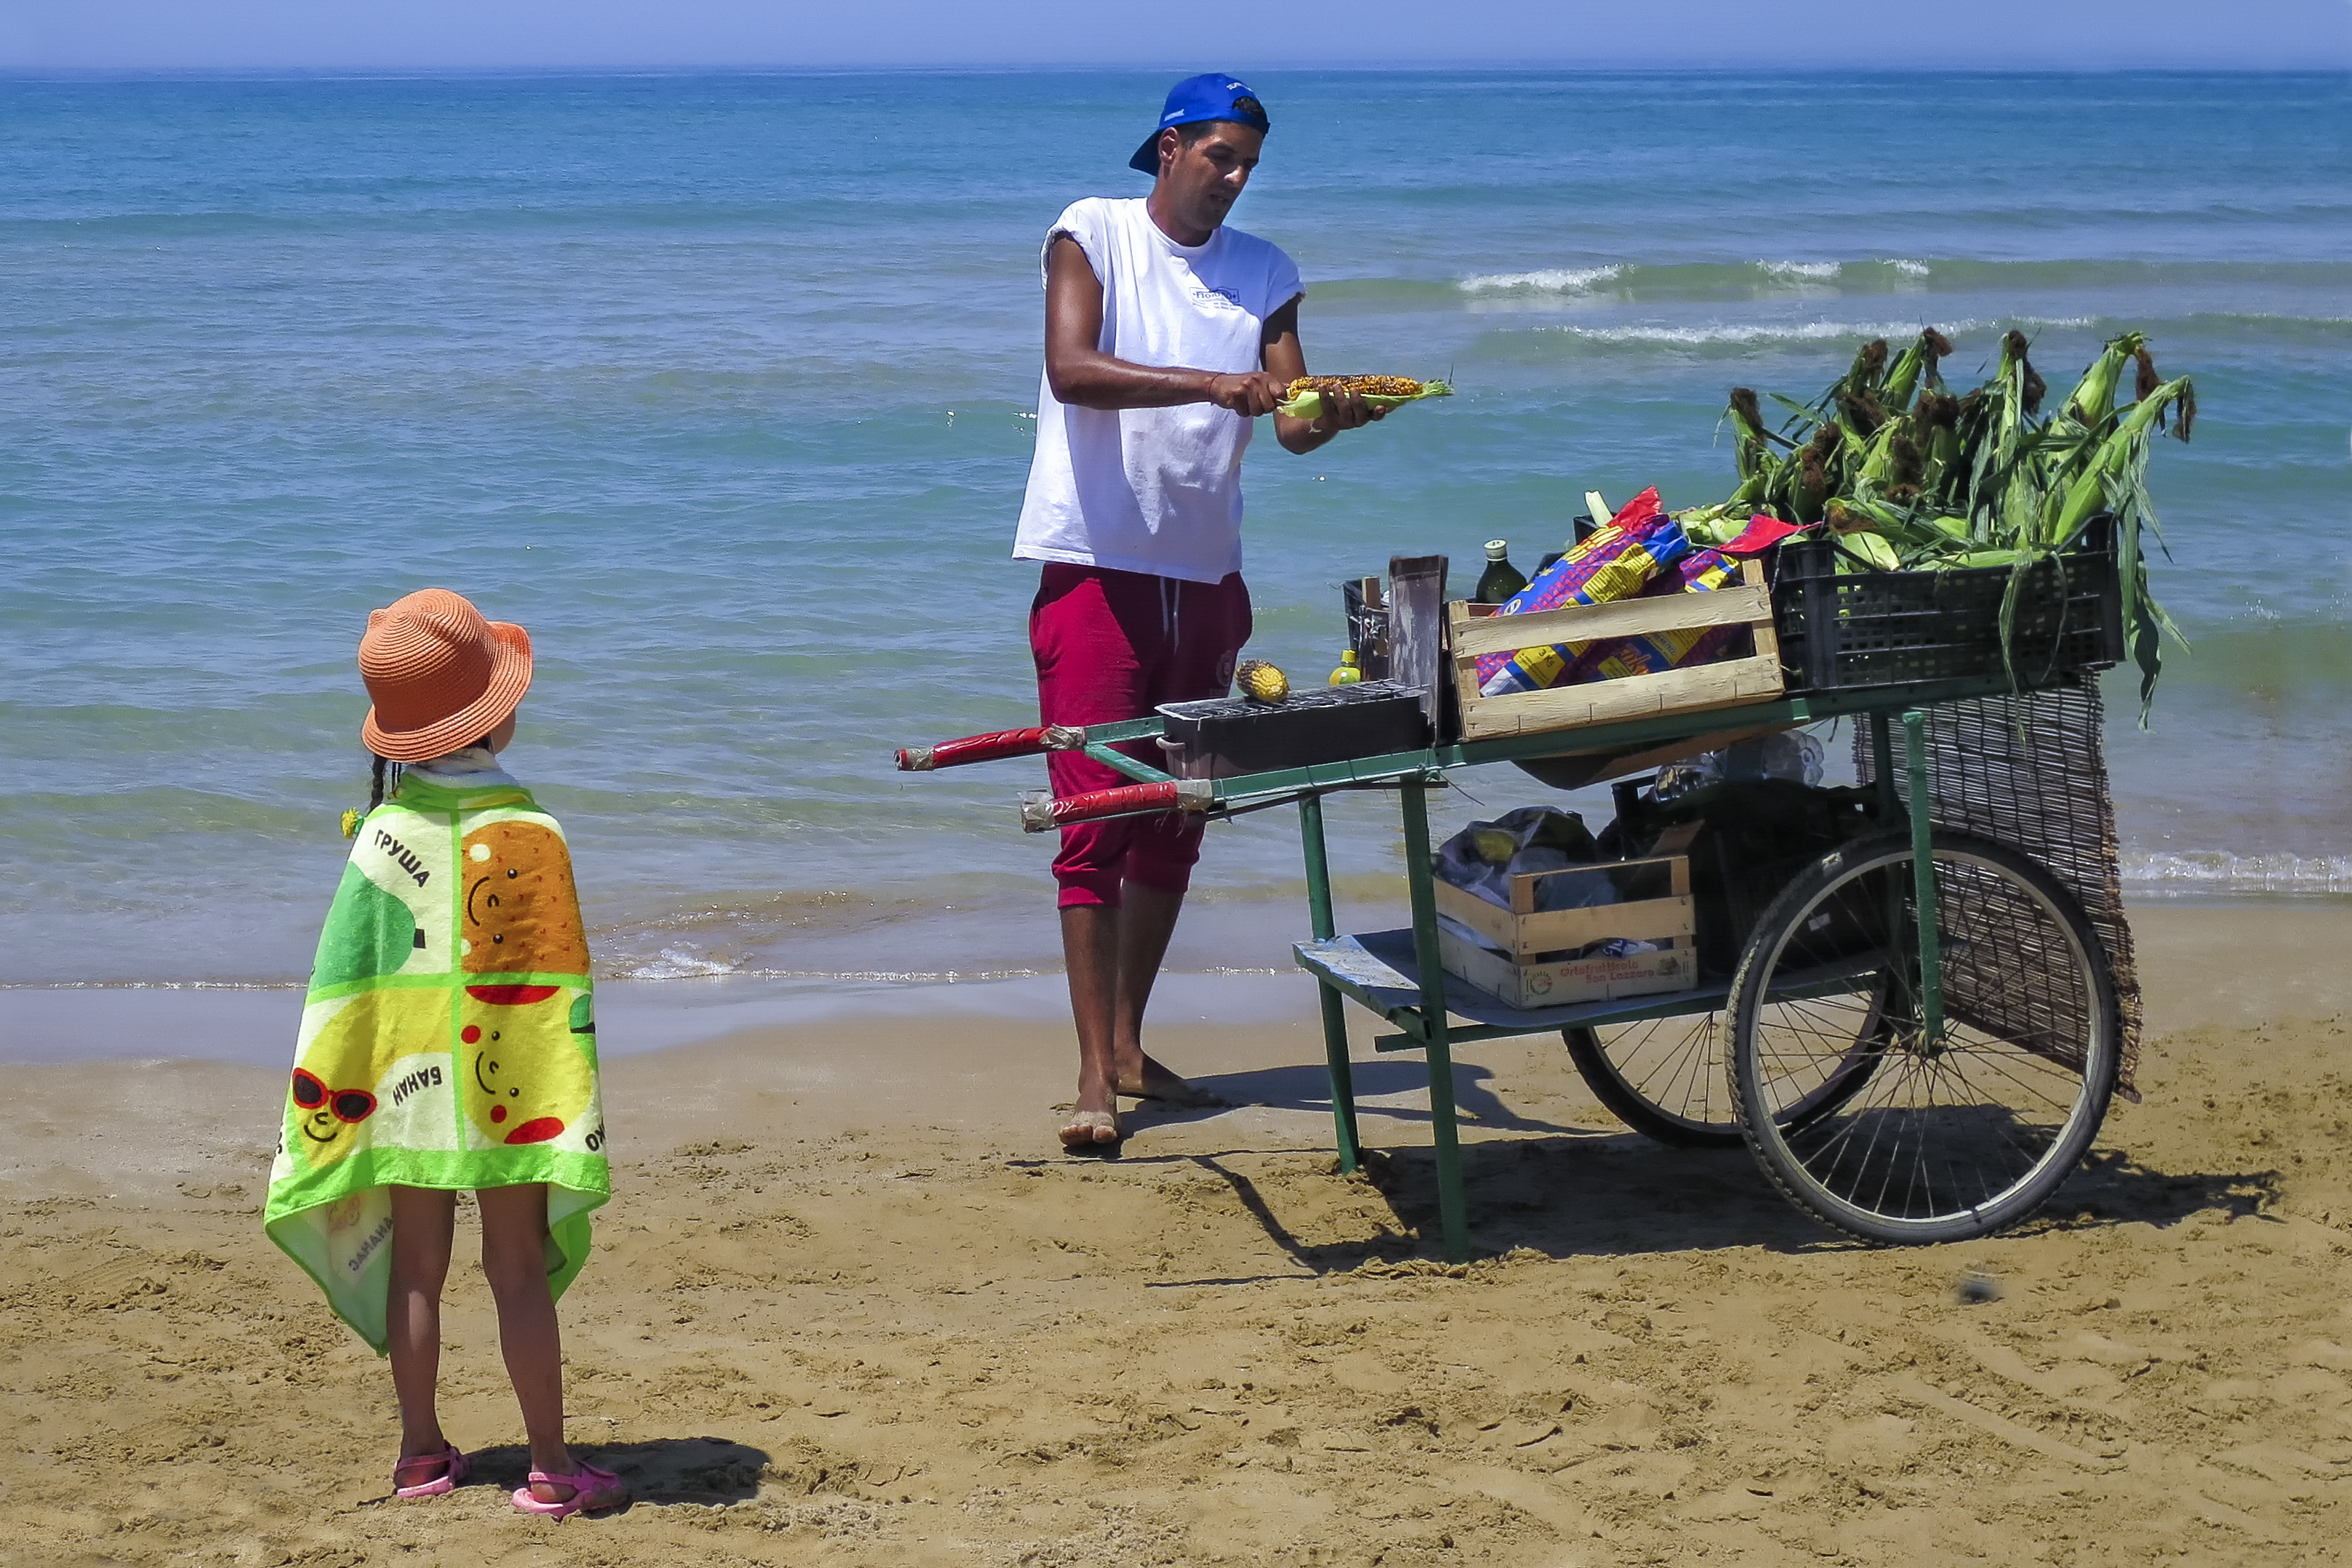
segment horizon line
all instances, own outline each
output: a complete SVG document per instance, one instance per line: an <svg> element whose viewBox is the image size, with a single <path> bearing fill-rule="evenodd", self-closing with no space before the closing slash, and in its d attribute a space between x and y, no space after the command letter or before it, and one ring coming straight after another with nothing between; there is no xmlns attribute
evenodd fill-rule
<svg viewBox="0 0 2352 1568"><path fill-rule="evenodd" d="M1184 67L1126 62L1007 62L576 64L556 65L517 63L469 65L446 63L188 65L20 65L0 62L0 80L81 78L396 78L499 77L772 77L776 76L1160 74ZM1773 76L1781 78L2001 76L2006 77L2147 76L2342 78L2352 88L2352 62L2335 66L2288 65L2082 64L2063 68L1989 63L1933 66L1700 64L1661 58L1610 62L1451 60L1439 62L1252 63L1252 71L1331 74L1433 74L1442 72L1502 76L1650 74L1670 71L1709 76Z"/></svg>

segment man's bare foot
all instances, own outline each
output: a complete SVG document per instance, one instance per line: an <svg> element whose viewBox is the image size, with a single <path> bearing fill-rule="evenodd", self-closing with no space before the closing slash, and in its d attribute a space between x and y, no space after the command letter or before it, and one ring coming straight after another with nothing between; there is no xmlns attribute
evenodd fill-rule
<svg viewBox="0 0 2352 1568"><path fill-rule="evenodd" d="M1148 1055L1143 1055L1139 1072L1122 1070L1118 1088L1118 1093L1188 1107L1221 1106L1228 1103L1223 1098L1187 1081Z"/></svg>
<svg viewBox="0 0 2352 1568"><path fill-rule="evenodd" d="M1116 1147L1122 1136L1115 1112L1081 1110L1073 1113L1058 1134L1066 1151L1073 1153L1095 1153Z"/></svg>

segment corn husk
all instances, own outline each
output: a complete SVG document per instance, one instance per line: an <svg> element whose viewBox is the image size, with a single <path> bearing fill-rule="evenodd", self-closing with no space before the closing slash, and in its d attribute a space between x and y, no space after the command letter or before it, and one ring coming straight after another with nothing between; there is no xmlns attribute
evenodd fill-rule
<svg viewBox="0 0 2352 1568"><path fill-rule="evenodd" d="M1759 512L1798 524L1827 523L1838 540L1843 570L2008 566L2014 572L2001 613L2005 643L2029 568L2074 547L2085 525L2103 511L2116 517L2127 642L2141 673L2143 722L2158 675L2163 638L2187 643L2147 590L2142 528L2162 540L2145 480L2154 436L2167 428L2187 441L2197 408L2192 382L2158 377L2143 335L2129 331L2111 340L2065 397L2052 404L2021 332L2005 334L1993 377L1962 397L1948 393L1938 368L1954 346L1930 328L1895 355L1883 340L1864 344L1844 373L1811 404L1767 393L1782 416L1778 430L1769 427L1756 392L1734 388L1725 417L1734 432L1739 486L1727 501L1678 515L1696 538L1711 538ZM2126 365L2136 369L2130 402L2121 401Z"/></svg>

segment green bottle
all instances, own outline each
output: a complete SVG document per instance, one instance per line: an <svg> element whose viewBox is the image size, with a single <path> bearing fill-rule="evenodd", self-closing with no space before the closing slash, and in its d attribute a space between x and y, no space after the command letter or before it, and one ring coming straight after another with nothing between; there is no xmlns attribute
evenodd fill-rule
<svg viewBox="0 0 2352 1568"><path fill-rule="evenodd" d="M1495 539L1486 542L1485 549L1487 563L1476 588L1476 602L1500 604L1527 586L1527 579L1508 561L1507 540Z"/></svg>
<svg viewBox="0 0 2352 1568"><path fill-rule="evenodd" d="M1360 683L1363 676L1353 648L1341 651L1339 665L1331 672L1328 684L1332 686Z"/></svg>

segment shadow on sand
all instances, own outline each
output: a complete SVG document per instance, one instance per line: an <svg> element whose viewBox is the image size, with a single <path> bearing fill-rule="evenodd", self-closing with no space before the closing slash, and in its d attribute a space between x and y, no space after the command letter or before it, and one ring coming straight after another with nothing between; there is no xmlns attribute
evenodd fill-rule
<svg viewBox="0 0 2352 1568"><path fill-rule="evenodd" d="M1856 1245L1794 1207L1773 1188L1746 1150L1671 1148L1626 1131L1595 1107L1591 1126L1567 1126L1518 1115L1493 1094L1489 1068L1457 1061L1454 1089L1469 1130L1528 1133L1537 1136L1465 1142L1462 1154L1473 1253L1487 1257L1523 1248L1554 1258L1743 1247L1793 1252ZM1364 1151L1363 1174L1387 1200L1395 1223L1381 1238L1322 1245L1294 1233L1256 1180L1234 1162L1247 1151L1147 1157L1145 1163L1189 1163L1223 1180L1273 1240L1304 1270L1318 1273L1434 1255L1438 1233L1433 1154L1426 1148ZM2023 1231L2141 1223L2165 1228L2208 1210L2252 1216L2269 1204L2279 1178L2276 1171L2167 1171L2142 1166L2115 1149L2096 1149ZM1317 1066L1278 1068L1199 1080L1201 1086L1234 1103L1330 1113L1326 1072ZM1358 1062L1355 1076L1359 1103L1426 1086L1420 1061ZM1204 1121L1220 1111L1149 1105L1129 1121L1138 1126ZM1377 1142L1380 1118L1427 1123L1427 1109L1383 1106L1363 1122L1367 1144Z"/></svg>
<svg viewBox="0 0 2352 1568"><path fill-rule="evenodd" d="M762 1449L719 1437L701 1437L593 1445L574 1443L576 1456L621 1476L629 1485L632 1503L719 1505L754 1499L772 1457ZM465 1488L488 1487L508 1494L529 1482L529 1450L521 1445L500 1445L469 1453L472 1469Z"/></svg>

